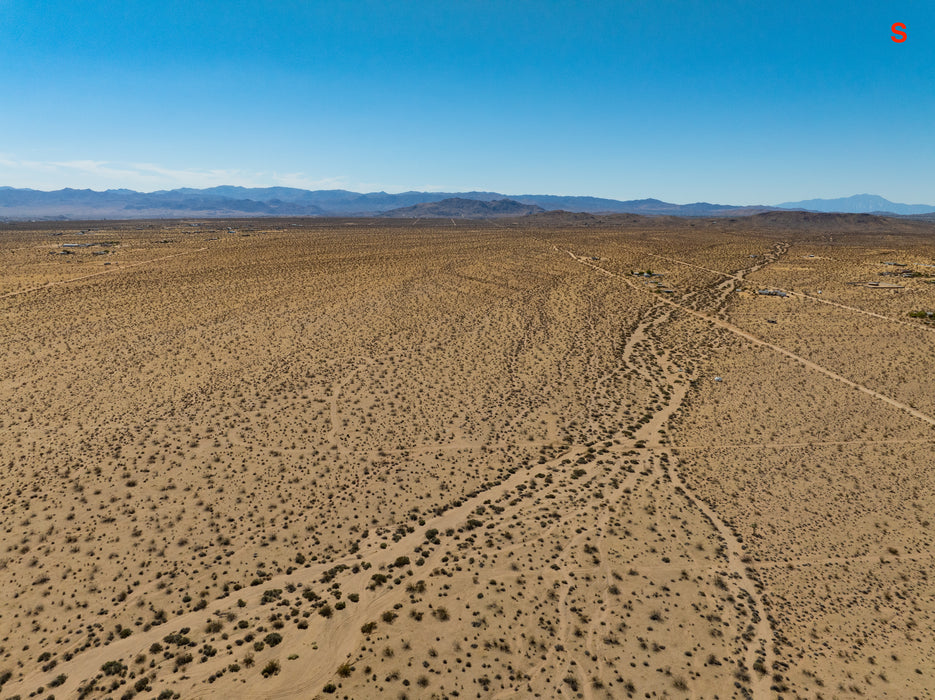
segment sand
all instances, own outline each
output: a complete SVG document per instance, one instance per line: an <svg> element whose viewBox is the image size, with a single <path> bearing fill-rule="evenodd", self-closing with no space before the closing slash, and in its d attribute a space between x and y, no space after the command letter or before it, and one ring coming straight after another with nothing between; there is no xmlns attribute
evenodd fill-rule
<svg viewBox="0 0 935 700"><path fill-rule="evenodd" d="M935 287L926 276L899 279L901 291L866 288L896 259L926 274L935 254L930 230L874 233L757 225L750 223L600 223L319 221L166 222L17 225L0 230L0 447L3 544L0 569L0 698L627 697L717 698L932 697L935 669L931 454L935 453L935 327L909 312L935 308Z"/></svg>

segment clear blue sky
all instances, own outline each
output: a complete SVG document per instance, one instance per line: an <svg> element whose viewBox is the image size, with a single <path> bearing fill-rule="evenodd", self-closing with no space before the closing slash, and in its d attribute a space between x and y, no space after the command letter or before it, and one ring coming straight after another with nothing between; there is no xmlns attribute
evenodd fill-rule
<svg viewBox="0 0 935 700"><path fill-rule="evenodd" d="M63 187L155 189L230 184L397 191L421 189L593 195L623 199L654 197L676 202L767 203L872 192L896 201L935 203L935 1L882 2L598 2L545 2L476 0L353 2L150 0L0 0L0 185L52 189ZM905 22L909 40L898 45L890 39L893 22Z"/></svg>

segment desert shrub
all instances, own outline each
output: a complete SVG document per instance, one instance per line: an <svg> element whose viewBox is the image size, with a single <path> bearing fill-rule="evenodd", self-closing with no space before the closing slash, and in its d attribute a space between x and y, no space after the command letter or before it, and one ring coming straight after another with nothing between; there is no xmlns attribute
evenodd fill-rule
<svg viewBox="0 0 935 700"><path fill-rule="evenodd" d="M370 634L377 628L377 622L371 621L366 623L361 626L361 632L364 634Z"/></svg>
<svg viewBox="0 0 935 700"><path fill-rule="evenodd" d="M275 660L270 660L266 665L261 672L264 678L267 678L273 675L278 674L280 670L280 666L279 662Z"/></svg>
<svg viewBox="0 0 935 700"><path fill-rule="evenodd" d="M127 671L127 667L117 660L112 660L103 664L101 668L105 675L122 675Z"/></svg>
<svg viewBox="0 0 935 700"><path fill-rule="evenodd" d="M164 637L163 641L168 644L174 644L177 646L187 646L191 640L186 636L182 633L174 633Z"/></svg>
<svg viewBox="0 0 935 700"><path fill-rule="evenodd" d="M219 620L212 620L207 623L205 629L206 633L212 634L220 632L223 628L223 623Z"/></svg>
<svg viewBox="0 0 935 700"><path fill-rule="evenodd" d="M282 593L282 589L267 589L263 594L261 600L261 604L265 605L266 604L273 602L281 597Z"/></svg>
<svg viewBox="0 0 935 700"><path fill-rule="evenodd" d="M267 635L264 640L270 647L274 647L281 643L282 639L282 635L278 633L274 632Z"/></svg>

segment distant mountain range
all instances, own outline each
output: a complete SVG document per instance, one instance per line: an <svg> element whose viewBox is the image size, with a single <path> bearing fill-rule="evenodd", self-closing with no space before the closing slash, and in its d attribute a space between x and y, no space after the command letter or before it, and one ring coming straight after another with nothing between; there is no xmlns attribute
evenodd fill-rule
<svg viewBox="0 0 935 700"><path fill-rule="evenodd" d="M915 215L935 212L935 206L918 204L914 205L895 203L877 195L861 194L844 198L830 199L815 199L796 202L788 202L777 205L777 208L786 209L797 209L821 212L861 213L887 213L901 215Z"/></svg>
<svg viewBox="0 0 935 700"><path fill-rule="evenodd" d="M917 215L935 212L935 206L897 204L873 195L858 195L843 199L790 202L777 206L735 206L701 202L681 205L664 202L657 199L619 200L582 196L528 195L506 195L494 192L443 193L439 192L360 193L343 190L308 190L284 187L254 188L220 186L203 189L184 188L146 193L125 189L101 191L68 188L50 192L0 186L0 220L45 219L81 220L108 219L265 217L355 217L362 216L487 218L503 216L521 216L556 210L597 214L637 214L645 216L729 217L746 216L779 209L795 209L826 212L864 213L868 212Z"/></svg>
<svg viewBox="0 0 935 700"><path fill-rule="evenodd" d="M221 186L205 189L185 188L147 193L124 189L101 191L68 188L51 192L0 187L0 220L33 219L112 219L330 216L334 217L363 216L461 217L520 216L544 210L561 210L590 213L635 213L643 215L710 216L746 215L766 211L769 207L743 207L704 203L680 205L649 199L624 201L583 196L527 195L510 196L494 192L443 193L439 192L360 193L343 190L325 190L313 191L286 187L254 188ZM508 200L524 207L506 214L503 206L478 206L472 202L489 203ZM422 206L448 201L442 208Z"/></svg>

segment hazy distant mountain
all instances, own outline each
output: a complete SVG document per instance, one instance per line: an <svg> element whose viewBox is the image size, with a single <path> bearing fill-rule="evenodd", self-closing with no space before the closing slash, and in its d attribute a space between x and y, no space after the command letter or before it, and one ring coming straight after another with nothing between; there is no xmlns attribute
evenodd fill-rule
<svg viewBox="0 0 935 700"><path fill-rule="evenodd" d="M0 218L9 219L37 218L97 219L171 218L188 217L217 218L243 216L318 216L324 213L319 207L273 199L262 201L250 199L237 199L209 194L199 190L141 193L123 189L100 192L91 190L66 189L50 192L13 188L0 190Z"/></svg>
<svg viewBox="0 0 935 700"><path fill-rule="evenodd" d="M700 202L682 205L669 203L656 199L647 199L621 201L607 200L600 200L607 202L615 202L613 208L573 209L579 211L590 211L596 213L624 213L639 214L647 216L671 215L687 217L704 216L743 216L766 211L769 207L723 205ZM575 198L555 198L559 199L577 199ZM543 196L535 199L544 199ZM524 201L521 197L518 201Z"/></svg>
<svg viewBox="0 0 935 700"><path fill-rule="evenodd" d="M843 198L831 199L815 199L796 202L788 202L777 205L777 208L788 209L801 209L822 212L862 213L891 213L901 215L925 214L935 212L935 206L929 205L911 205L892 202L877 195L861 194Z"/></svg>
<svg viewBox="0 0 935 700"><path fill-rule="evenodd" d="M488 201L460 198L449 198L442 201L422 203L408 207L398 208L382 213L383 217L428 218L462 218L477 219L524 216L539 213L544 211L541 207L507 199Z"/></svg>
<svg viewBox="0 0 935 700"><path fill-rule="evenodd" d="M146 193L123 189L100 191L68 188L51 192L0 187L0 219L54 218L59 219L202 218L285 216L379 216L391 211L393 216L453 216L457 217L502 215L495 212L496 207L472 207L464 202L495 202L506 199L530 207L527 211L558 210L596 214L622 214L727 217L748 215L771 210L767 207L742 207L701 202L681 205L650 199L622 201L597 197L544 195L506 195L494 192L478 192L451 193L414 191L392 194L383 192L361 193L344 190L307 190L287 187L249 188L234 186L221 186L203 189L184 188ZM450 213L397 213L399 209L440 202L451 199L462 200Z"/></svg>

